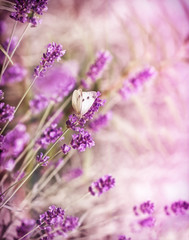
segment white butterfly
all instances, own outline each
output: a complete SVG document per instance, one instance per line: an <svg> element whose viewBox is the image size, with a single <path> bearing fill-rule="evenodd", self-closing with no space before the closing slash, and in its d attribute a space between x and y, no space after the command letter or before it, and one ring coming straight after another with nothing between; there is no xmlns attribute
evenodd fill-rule
<svg viewBox="0 0 189 240"><path fill-rule="evenodd" d="M93 91L87 92L83 92L82 89L78 89L73 92L72 99L72 104L73 108L77 114L81 116L88 112L89 108L90 109L94 102L97 97L97 92Z"/></svg>

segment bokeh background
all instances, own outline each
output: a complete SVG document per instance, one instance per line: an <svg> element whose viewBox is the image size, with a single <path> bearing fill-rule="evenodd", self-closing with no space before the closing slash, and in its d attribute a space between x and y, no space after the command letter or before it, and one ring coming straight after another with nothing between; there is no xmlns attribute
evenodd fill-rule
<svg viewBox="0 0 189 240"><path fill-rule="evenodd" d="M77 78L78 84L95 58L96 51L107 50L112 54L112 60L98 83L98 87L107 101L103 111L111 111L112 117L107 126L94 134L96 146L83 153L74 155L70 166L74 168L82 168L83 175L72 181L51 190L51 194L42 196L33 203L33 208L38 208L38 212L53 203L57 205L67 206L71 202L81 197L86 191L85 185L90 182L108 173L116 178L116 187L98 198L86 198L76 201L71 210L75 214L82 213L84 225L83 233L73 239L117 239L118 235L124 234L134 240L189 240L189 214L176 215L172 213L167 217L163 207L179 200L189 200L188 128L189 74L189 2L185 0L135 0L131 1L123 0L54 0L50 0L48 8L48 12L44 14L42 24L28 31L16 54L17 59L28 69L25 84L30 81L33 67L38 63L46 45L53 41L62 44L66 52L63 65ZM156 76L138 91L128 99L122 99L118 92L126 78L145 68L150 65L156 69ZM156 207L153 215L156 220L154 227L139 226L138 221L144 217L140 214L136 217L132 207L148 200L152 201ZM52 88L54 80L52 76L48 84L44 82L36 83L32 93L52 94ZM11 86L7 88L10 103L20 96L24 90L23 84L19 83L15 86ZM7 35L11 28L12 22L10 18L7 22ZM17 33L21 32L24 26L21 26ZM32 124L27 131L32 131Z"/></svg>

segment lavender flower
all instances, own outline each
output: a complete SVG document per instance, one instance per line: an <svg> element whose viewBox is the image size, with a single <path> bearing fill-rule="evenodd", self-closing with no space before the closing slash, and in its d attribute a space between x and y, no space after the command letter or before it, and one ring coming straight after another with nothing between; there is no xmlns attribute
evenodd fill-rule
<svg viewBox="0 0 189 240"><path fill-rule="evenodd" d="M27 132L26 131L26 126L23 124L17 124L15 128L11 131L7 133L4 137L2 136L0 136L0 150L1 148L0 155L0 159L1 167L3 167L5 169L10 169L12 165L13 167L14 165L14 160L23 150L29 139L29 136Z"/></svg>
<svg viewBox="0 0 189 240"><path fill-rule="evenodd" d="M62 152L65 154L67 154L71 149L71 147L69 145L65 144L64 143L61 147Z"/></svg>
<svg viewBox="0 0 189 240"><path fill-rule="evenodd" d="M78 225L78 220L80 220L76 217L72 216L66 216L66 217L63 223L62 227L62 231L66 233L66 232L73 231Z"/></svg>
<svg viewBox="0 0 189 240"><path fill-rule="evenodd" d="M62 128L60 127L55 123L52 123L54 124L50 124L52 125L46 129L42 135L37 141L38 144L43 148L47 148L47 147L50 143L54 143L62 134ZM63 137L62 138L63 140Z"/></svg>
<svg viewBox="0 0 189 240"><path fill-rule="evenodd" d="M47 166L49 157L47 156L43 156L43 155L42 151L39 155L37 155L36 159L38 163L42 164L40 165L43 166Z"/></svg>
<svg viewBox="0 0 189 240"><path fill-rule="evenodd" d="M46 53L44 53L39 65L34 69L34 75L38 77L40 76L40 77L44 76L44 74L47 70L48 69L52 66L55 61L55 60L60 61L62 56L65 54L65 50L62 49L62 45L58 44L57 46L57 44L53 42L53 43L48 45Z"/></svg>
<svg viewBox="0 0 189 240"><path fill-rule="evenodd" d="M37 224L39 225L43 232L43 233L47 234L47 236L51 239L55 239L53 238L57 236L61 236L65 237L67 232L72 231L78 226L78 219L77 217L69 216L65 216L65 211L61 208L57 208L57 207L53 205L51 206L50 206L48 211L47 211L43 214L40 215L39 220L37 220ZM44 237L40 238L43 239L47 239Z"/></svg>
<svg viewBox="0 0 189 240"><path fill-rule="evenodd" d="M4 93L0 88L0 100L4 99Z"/></svg>
<svg viewBox="0 0 189 240"><path fill-rule="evenodd" d="M185 214L186 211L189 210L189 203L185 201L180 200L180 201L173 202L170 207L166 206L164 208L166 214L169 215L170 215L170 211L169 213L168 209L173 212L173 213L177 215L181 214L181 215Z"/></svg>
<svg viewBox="0 0 189 240"><path fill-rule="evenodd" d="M48 10L47 6L48 0L15 0L14 10L16 10L10 14L10 17L19 22L23 23L27 22L32 23L32 26L35 26L40 22L36 16L37 15L43 15L43 12Z"/></svg>
<svg viewBox="0 0 189 240"><path fill-rule="evenodd" d="M90 148L94 146L95 144L95 143L92 138L90 133L89 133L83 129L80 129L79 134L73 134L72 136L71 145L73 149L76 149L81 152L85 151L87 147Z"/></svg>
<svg viewBox="0 0 189 240"><path fill-rule="evenodd" d="M83 173L82 169L80 168L76 168L72 169L64 174L63 177L65 180L65 181L69 181L76 178L80 177Z"/></svg>
<svg viewBox="0 0 189 240"><path fill-rule="evenodd" d="M101 51L97 53L97 57L94 63L94 64L91 65L88 72L87 71L87 75L92 81L96 81L96 80L100 75L103 71L108 62L112 59L112 58L109 52L107 51Z"/></svg>
<svg viewBox="0 0 189 240"><path fill-rule="evenodd" d="M15 107L10 106L9 104L5 104L3 101L1 104L0 102L0 122L12 121L11 120L13 119L14 115L14 113Z"/></svg>
<svg viewBox="0 0 189 240"><path fill-rule="evenodd" d="M131 240L131 238L126 238L126 236L124 235L120 235L118 239L119 240Z"/></svg>
<svg viewBox="0 0 189 240"><path fill-rule="evenodd" d="M147 213L148 214L152 214L154 211L154 204L149 201L148 201L146 202L145 202L140 205L140 209L143 214Z"/></svg>
<svg viewBox="0 0 189 240"><path fill-rule="evenodd" d="M103 193L107 191L113 187L115 186L115 179L110 175L105 175L105 176L101 178L95 182L94 182L90 185L89 189L88 189L91 194L91 195L96 196L96 195L100 196Z"/></svg>
<svg viewBox="0 0 189 240"><path fill-rule="evenodd" d="M107 125L109 121L112 117L112 113L110 112L107 113L102 115L98 115L100 116L89 123L89 128L93 130L94 131L99 131L99 130Z"/></svg>
<svg viewBox="0 0 189 240"><path fill-rule="evenodd" d="M36 95L29 103L30 107L32 111L32 113L37 114L41 112L43 110L48 106L48 101L46 97L42 95Z"/></svg>
<svg viewBox="0 0 189 240"><path fill-rule="evenodd" d="M148 68L147 68L137 73L135 76L128 79L123 83L123 87L121 88L119 92L123 99L128 99L130 96L131 95L135 93L150 79L155 76L156 72L154 68L152 67Z"/></svg>
<svg viewBox="0 0 189 240"><path fill-rule="evenodd" d="M35 220L33 219L23 219L21 223L21 225L16 227L17 237L20 238L22 237L32 230L35 225ZM24 239L28 238L29 234L27 237L23 238Z"/></svg>
<svg viewBox="0 0 189 240"><path fill-rule="evenodd" d="M153 213L154 211L154 203L153 203L149 201L145 201L147 202L141 203L139 208L142 214L149 214L149 215ZM133 210L136 216L140 215L139 214L137 210L137 206L135 206L134 205Z"/></svg>
<svg viewBox="0 0 189 240"><path fill-rule="evenodd" d="M19 82L23 80L26 75L26 70L25 68L20 66L21 65L12 65L14 66L10 66L4 73L2 77L2 85L6 85L4 84L10 83Z"/></svg>
<svg viewBox="0 0 189 240"><path fill-rule="evenodd" d="M4 136L2 135L0 135L0 150L2 150L4 145Z"/></svg>
<svg viewBox="0 0 189 240"><path fill-rule="evenodd" d="M70 62L69 65L63 64L56 66L52 68L46 73L44 77L40 77L39 81L36 82L37 88L37 90L41 92L45 97L52 100L56 102L60 102L62 101L64 97L68 96L69 94L74 88L76 84L76 80L74 70L71 69L74 68ZM51 86L50 88L48 87Z"/></svg>
<svg viewBox="0 0 189 240"><path fill-rule="evenodd" d="M10 154L14 157L17 157L23 149L24 147L27 143L29 139L29 136L27 132L26 131L26 126L23 124L17 124L15 128L11 131L7 133L4 138L4 149L5 147L6 151L9 151L13 154Z"/></svg>
<svg viewBox="0 0 189 240"><path fill-rule="evenodd" d="M57 208L57 207L53 205L49 207L48 211L46 211L43 215L42 213L39 217L39 220L37 220L37 224L43 228L42 226L45 224L48 225L52 225L50 224L54 225L58 223L64 219L65 211L63 209L59 208Z"/></svg>
<svg viewBox="0 0 189 240"><path fill-rule="evenodd" d="M138 224L142 226L143 227L154 227L155 223L155 218L150 216L151 217L148 217L139 221L138 220Z"/></svg>

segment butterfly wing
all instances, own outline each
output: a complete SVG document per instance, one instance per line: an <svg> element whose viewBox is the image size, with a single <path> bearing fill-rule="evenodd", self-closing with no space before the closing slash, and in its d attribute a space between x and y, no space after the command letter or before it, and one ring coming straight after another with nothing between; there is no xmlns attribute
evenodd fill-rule
<svg viewBox="0 0 189 240"><path fill-rule="evenodd" d="M78 89L80 90L76 90L73 92L72 99L72 106L76 113L79 114L81 113L82 101L82 89Z"/></svg>
<svg viewBox="0 0 189 240"><path fill-rule="evenodd" d="M97 96L97 93L95 91L91 91L89 92L84 92L83 91L82 96L81 111L80 114L83 115L90 109L94 102Z"/></svg>

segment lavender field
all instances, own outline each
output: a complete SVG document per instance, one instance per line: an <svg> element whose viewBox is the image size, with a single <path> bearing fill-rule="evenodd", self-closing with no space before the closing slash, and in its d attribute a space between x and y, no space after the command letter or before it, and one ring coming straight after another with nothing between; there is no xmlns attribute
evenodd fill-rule
<svg viewBox="0 0 189 240"><path fill-rule="evenodd" d="M5 240L33 239L48 240L54 239L85 240L189 240L189 107L189 0L27 0L0 0L0 239Z"/></svg>

